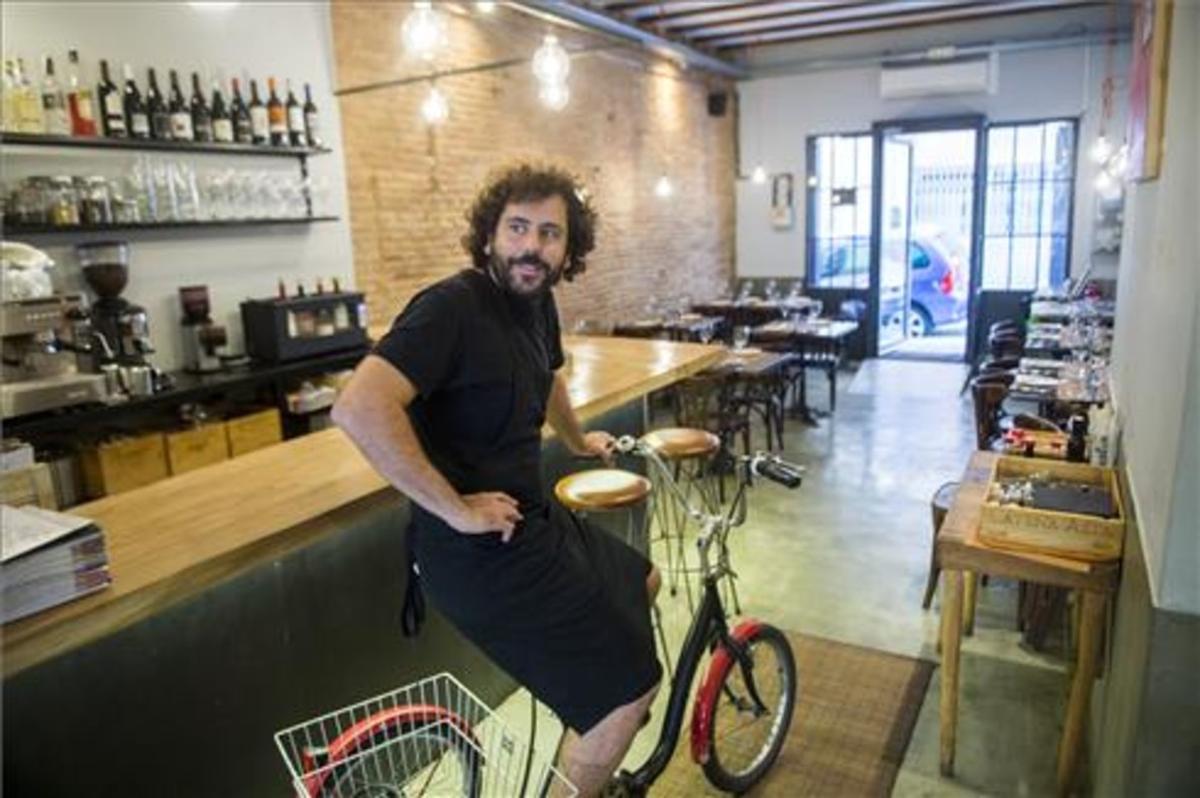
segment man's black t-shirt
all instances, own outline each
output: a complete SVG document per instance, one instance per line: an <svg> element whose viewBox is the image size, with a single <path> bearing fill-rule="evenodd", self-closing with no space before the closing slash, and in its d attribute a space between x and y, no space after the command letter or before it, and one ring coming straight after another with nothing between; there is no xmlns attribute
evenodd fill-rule
<svg viewBox="0 0 1200 798"><path fill-rule="evenodd" d="M612 536L572 517L545 496L541 478L541 431L554 372L563 362L557 311L551 294L531 302L512 297L481 270L468 269L427 289L412 300L374 350L408 377L420 394L409 406L410 417L429 460L461 494L500 490L518 499L523 519L507 544L496 533L460 534L431 513L414 504L408 551L420 562L420 578L437 608L467 637L578 732L583 734L616 708L646 693L662 676L655 654L645 582L651 566L642 556Z"/></svg>
<svg viewBox="0 0 1200 798"><path fill-rule="evenodd" d="M541 433L554 370L564 363L557 309L551 292L531 301L510 296L480 269L466 269L419 293L396 319L389 333L376 346L375 353L389 361L412 382L420 394L409 408L414 427L431 462L461 494L501 490L517 499L524 514L545 504L541 478Z"/></svg>

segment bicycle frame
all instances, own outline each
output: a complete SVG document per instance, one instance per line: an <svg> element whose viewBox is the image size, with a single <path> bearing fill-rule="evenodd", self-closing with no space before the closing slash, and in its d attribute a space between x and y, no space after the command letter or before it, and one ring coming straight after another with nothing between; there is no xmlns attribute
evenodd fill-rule
<svg viewBox="0 0 1200 798"><path fill-rule="evenodd" d="M724 552L725 538L736 516L745 518L738 508L744 507L745 491L751 479L751 463L741 462L737 492L725 515L706 515L689 507L690 516L704 524L698 543L702 572L703 594L687 634L674 671L666 716L654 751L637 770L620 774L623 785L635 795L643 794L665 770L679 742L689 690L706 650L715 652L709 675L721 674L732 664L724 660L732 658L742 668L748 692L758 711L766 711L753 680L752 664L742 642L760 625L755 621L746 621L730 632L716 584L723 575L732 574ZM708 757L708 724L712 722L711 709L720 680L708 678L697 694L692 729L692 756L702 764ZM666 477L665 482L687 508L687 502L662 461L653 451L642 446L631 450L646 458ZM715 539L719 548L716 564L709 563L708 548Z"/></svg>

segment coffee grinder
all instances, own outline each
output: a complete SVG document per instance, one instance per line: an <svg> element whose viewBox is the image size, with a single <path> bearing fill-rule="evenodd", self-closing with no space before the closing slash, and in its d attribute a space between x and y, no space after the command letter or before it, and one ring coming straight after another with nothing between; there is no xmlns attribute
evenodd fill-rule
<svg viewBox="0 0 1200 798"><path fill-rule="evenodd" d="M227 343L227 333L225 327L214 324L210 317L210 301L207 285L179 287L179 293L182 311L182 324L184 336L185 370L196 373L209 373L223 369L222 357Z"/></svg>
<svg viewBox="0 0 1200 798"><path fill-rule="evenodd" d="M92 330L103 342L106 352L111 351L113 361L123 366L148 366L147 356L154 353L149 334L147 314L145 309L124 299L120 295L128 283L129 255L128 246L125 242L112 241L77 244L76 251L85 279L98 298L91 307Z"/></svg>

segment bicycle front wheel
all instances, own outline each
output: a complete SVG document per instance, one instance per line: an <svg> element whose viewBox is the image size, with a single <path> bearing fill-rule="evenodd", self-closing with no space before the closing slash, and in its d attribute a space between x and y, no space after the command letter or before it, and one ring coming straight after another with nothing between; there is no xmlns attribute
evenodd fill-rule
<svg viewBox="0 0 1200 798"><path fill-rule="evenodd" d="M747 684L747 675L737 658L733 658L721 681L712 710L712 721L709 725L709 756L703 767L706 777L717 788L726 792L743 793L760 780L779 755L790 727L797 693L796 669L792 650L784 635L774 627L762 625L743 641L752 664L750 674L763 708L756 705Z"/></svg>

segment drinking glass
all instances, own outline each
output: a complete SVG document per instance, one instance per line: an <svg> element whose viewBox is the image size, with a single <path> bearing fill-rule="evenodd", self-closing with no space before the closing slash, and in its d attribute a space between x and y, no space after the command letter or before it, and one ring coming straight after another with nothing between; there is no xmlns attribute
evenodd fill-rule
<svg viewBox="0 0 1200 798"><path fill-rule="evenodd" d="M745 349L750 340L750 335L751 331L749 326L739 325L735 327L733 334L733 349L740 350Z"/></svg>

